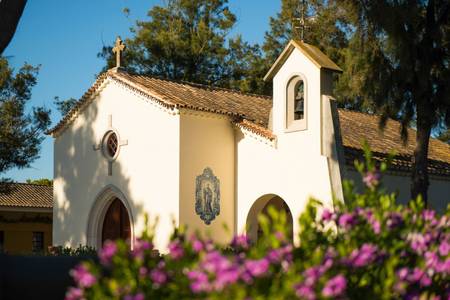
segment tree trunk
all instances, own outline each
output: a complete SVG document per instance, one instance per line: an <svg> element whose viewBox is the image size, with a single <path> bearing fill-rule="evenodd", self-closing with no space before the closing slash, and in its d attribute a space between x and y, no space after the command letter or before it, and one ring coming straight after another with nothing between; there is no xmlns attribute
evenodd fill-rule
<svg viewBox="0 0 450 300"><path fill-rule="evenodd" d="M417 127L416 144L412 161L413 165L412 172L411 197L415 200L420 194L426 206L428 203L428 197L427 193L429 185L428 168L428 148L432 124L430 116L431 112L425 103L417 106Z"/></svg>
<svg viewBox="0 0 450 300"><path fill-rule="evenodd" d="M0 0L0 53L1 55L10 42L16 30L17 26L26 4L27 0Z"/></svg>

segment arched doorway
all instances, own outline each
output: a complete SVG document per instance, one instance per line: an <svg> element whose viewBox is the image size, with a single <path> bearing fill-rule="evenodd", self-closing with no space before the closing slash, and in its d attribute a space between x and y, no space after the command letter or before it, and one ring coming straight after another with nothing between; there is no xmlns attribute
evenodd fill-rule
<svg viewBox="0 0 450 300"><path fill-rule="evenodd" d="M126 196L118 188L113 185L108 185L100 191L92 205L88 218L87 229L86 231L87 245L98 249L102 247L103 242L108 239L124 238L129 239L131 248L133 248L135 235L134 234L134 219L132 207Z"/></svg>
<svg viewBox="0 0 450 300"><path fill-rule="evenodd" d="M107 240L118 240L116 239L131 240L131 232L130 221L127 210L120 200L116 197L111 203L106 213L103 221L102 232L102 244Z"/></svg>
<svg viewBox="0 0 450 300"><path fill-rule="evenodd" d="M252 242L256 242L262 233L258 220L258 217L262 214L269 218L270 221L271 218L268 212L269 207L273 207L278 211L284 211L286 216L286 226L285 231L289 240L292 242L293 240L293 219L292 214L286 202L280 197L276 195L272 194L268 194L261 197L253 204L248 214L247 219L247 234Z"/></svg>

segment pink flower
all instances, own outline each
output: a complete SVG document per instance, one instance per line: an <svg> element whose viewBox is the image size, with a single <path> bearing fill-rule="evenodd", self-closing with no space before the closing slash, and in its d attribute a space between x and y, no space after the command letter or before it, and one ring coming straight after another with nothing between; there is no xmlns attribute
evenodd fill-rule
<svg viewBox="0 0 450 300"><path fill-rule="evenodd" d="M208 280L208 276L203 272L199 271L191 271L187 273L188 280L189 278L190 282L191 280L190 287L193 293L207 292L211 290L211 287Z"/></svg>
<svg viewBox="0 0 450 300"><path fill-rule="evenodd" d="M220 270L216 275L216 277L213 283L214 290L219 291L220 291L225 287L238 281L238 280L240 276L240 271L238 267L236 266L232 266L226 269L222 270Z"/></svg>
<svg viewBox="0 0 450 300"><path fill-rule="evenodd" d="M338 222L339 226L345 229L348 229L352 227L356 222L354 215L350 213L343 213L339 218Z"/></svg>
<svg viewBox="0 0 450 300"><path fill-rule="evenodd" d="M337 297L342 295L345 291L347 282L345 277L342 275L337 275L329 280L325 285L322 291L322 295L326 297Z"/></svg>
<svg viewBox="0 0 450 300"><path fill-rule="evenodd" d="M425 221L431 222L432 225L437 225L438 222L435 217L436 217L436 211L427 209L422 212L422 216Z"/></svg>
<svg viewBox="0 0 450 300"><path fill-rule="evenodd" d="M326 221L325 222L329 221L333 219L334 215L329 209L325 208L322 212L322 216L321 217L322 221Z"/></svg>
<svg viewBox="0 0 450 300"><path fill-rule="evenodd" d="M178 239L176 239L170 243L168 247L170 256L175 260L177 260L183 257L184 255L184 250L181 243Z"/></svg>
<svg viewBox="0 0 450 300"><path fill-rule="evenodd" d="M247 260L244 264L247 271L254 277L258 277L263 275L268 271L269 265L269 261L265 258L257 260Z"/></svg>
<svg viewBox="0 0 450 300"><path fill-rule="evenodd" d="M424 256L425 257L426 265L429 268L436 268L437 265L439 261L438 255L435 252L427 251Z"/></svg>
<svg viewBox="0 0 450 300"><path fill-rule="evenodd" d="M405 280L407 277L409 273L409 272L408 268L404 267L405 268L402 268L397 271L397 275L400 280Z"/></svg>
<svg viewBox="0 0 450 300"><path fill-rule="evenodd" d="M79 300L83 299L83 290L79 288L70 287L65 296L65 300Z"/></svg>
<svg viewBox="0 0 450 300"><path fill-rule="evenodd" d="M150 273L150 277L154 284L161 285L167 282L167 275L162 269L156 268L158 269L153 269Z"/></svg>
<svg viewBox="0 0 450 300"><path fill-rule="evenodd" d="M111 262L112 257L116 254L118 249L116 243L113 241L107 240L104 244L100 251L98 255L101 263L102 264L105 266L109 265Z"/></svg>
<svg viewBox="0 0 450 300"><path fill-rule="evenodd" d="M231 243L231 245L233 248L237 248L248 249L249 245L250 247L250 241L246 234L245 236L244 234L242 235L236 235L233 239Z"/></svg>
<svg viewBox="0 0 450 300"><path fill-rule="evenodd" d="M201 264L201 267L205 270L210 273L215 274L230 267L232 265L230 261L218 251L213 251L206 254L204 259Z"/></svg>
<svg viewBox="0 0 450 300"><path fill-rule="evenodd" d="M370 171L366 173L366 174L363 178L363 182L365 183L367 187L371 188L371 189L376 187L378 185L381 178L381 176L380 172L376 171Z"/></svg>
<svg viewBox="0 0 450 300"><path fill-rule="evenodd" d="M375 234L377 234L377 235L381 233L381 225L379 221L375 219L371 222L371 224L372 228Z"/></svg>
<svg viewBox="0 0 450 300"><path fill-rule="evenodd" d="M313 286L317 281L323 273L321 268L316 266L315 267L311 267L307 269L303 272L305 279L304 281L305 285L309 286Z"/></svg>
<svg viewBox="0 0 450 300"><path fill-rule="evenodd" d="M142 293L138 293L134 295L127 295L122 299L127 300L145 300L145 295Z"/></svg>
<svg viewBox="0 0 450 300"><path fill-rule="evenodd" d="M149 242L145 240L137 239L134 245L133 251L131 253L134 258L141 259L141 261L144 257L144 254L146 250L149 250L153 248L153 245Z"/></svg>
<svg viewBox="0 0 450 300"><path fill-rule="evenodd" d="M406 238L409 240L411 248L417 253L421 255L422 254L427 250L427 241L430 237L429 236L425 236L420 233L412 233Z"/></svg>
<svg viewBox="0 0 450 300"><path fill-rule="evenodd" d="M295 290L297 297L307 300L315 300L316 298L315 292L314 291L312 287L302 284L298 284L297 286L296 284Z"/></svg>
<svg viewBox="0 0 450 300"><path fill-rule="evenodd" d="M442 257L446 257L449 254L450 250L450 244L446 241L442 241L439 246L439 253Z"/></svg>
<svg viewBox="0 0 450 300"><path fill-rule="evenodd" d="M203 244L200 240L196 239L192 242L192 247L194 251L194 252L198 253L202 251L203 249Z"/></svg>
<svg viewBox="0 0 450 300"><path fill-rule="evenodd" d="M414 283L419 282L423 275L424 275L424 271L416 267L413 270L409 275L407 279L410 283Z"/></svg>
<svg viewBox="0 0 450 300"><path fill-rule="evenodd" d="M97 282L97 280L94 275L89 272L85 265L81 264L80 264L70 271L70 273L77 285L83 288L87 288L92 286L93 285Z"/></svg>
<svg viewBox="0 0 450 300"><path fill-rule="evenodd" d="M367 243L362 245L360 249L356 249L352 251L348 260L347 261L349 264L355 267L363 267L369 264L374 262L377 257L377 249L376 245L368 244Z"/></svg>

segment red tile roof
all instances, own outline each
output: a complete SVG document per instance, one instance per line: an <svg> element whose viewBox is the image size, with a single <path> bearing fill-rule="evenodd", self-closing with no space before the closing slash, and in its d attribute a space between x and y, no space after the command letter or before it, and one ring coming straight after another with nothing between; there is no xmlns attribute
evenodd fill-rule
<svg viewBox="0 0 450 300"><path fill-rule="evenodd" d="M53 206L53 187L49 186L39 185L23 183L6 183L8 184L3 184L0 193L0 211L2 207L39 208L47 208L51 209Z"/></svg>
<svg viewBox="0 0 450 300"><path fill-rule="evenodd" d="M242 93L237 91L184 82L173 81L147 76L129 74L122 71L111 70L99 76L94 84L83 96L75 107L52 129L47 133L54 134L59 132L74 120L76 116L88 103L93 95L107 78L114 80L136 91L169 108L185 108L227 115L232 116L235 124L271 140L276 138L268 128L269 115L272 107L271 97ZM374 152L379 153L380 158L391 151L397 152L397 157L393 164L394 168L407 171L411 169L411 158L415 144L415 130L409 129L407 143L403 143L400 136L400 124L392 120L388 121L383 132L379 128L379 116L339 109L339 116L341 131L347 162L352 163L354 158L361 155L362 141L367 140ZM437 175L450 176L450 146L436 139L431 139L429 149L429 173Z"/></svg>

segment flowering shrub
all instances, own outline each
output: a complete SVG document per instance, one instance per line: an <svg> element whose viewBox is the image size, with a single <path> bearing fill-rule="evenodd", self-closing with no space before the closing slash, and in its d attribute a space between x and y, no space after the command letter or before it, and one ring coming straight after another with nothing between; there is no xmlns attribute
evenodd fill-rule
<svg viewBox="0 0 450 300"><path fill-rule="evenodd" d="M300 219L300 246L295 246L288 239L285 231L286 215L269 208L270 219L262 216L260 220L263 236L253 246L245 235L236 236L229 245L217 245L210 240L196 235L187 235L183 229L176 229L173 234L167 255L161 256L153 249L151 234L147 233L135 243L133 251L124 241L107 242L99 252L99 263L85 262L70 272L77 286L67 290L66 299L124 299L129 300L152 299L380 299L450 299L450 214L448 209L441 217L434 210L425 209L420 199L403 206L395 203L395 194L385 194L380 187L381 174L388 165L382 162L377 168L367 151L365 163L356 163L356 167L363 175L363 181L367 187L364 193L356 193L353 184L349 182L344 183L345 205L337 202L333 209L323 207L319 201L311 199Z"/></svg>

